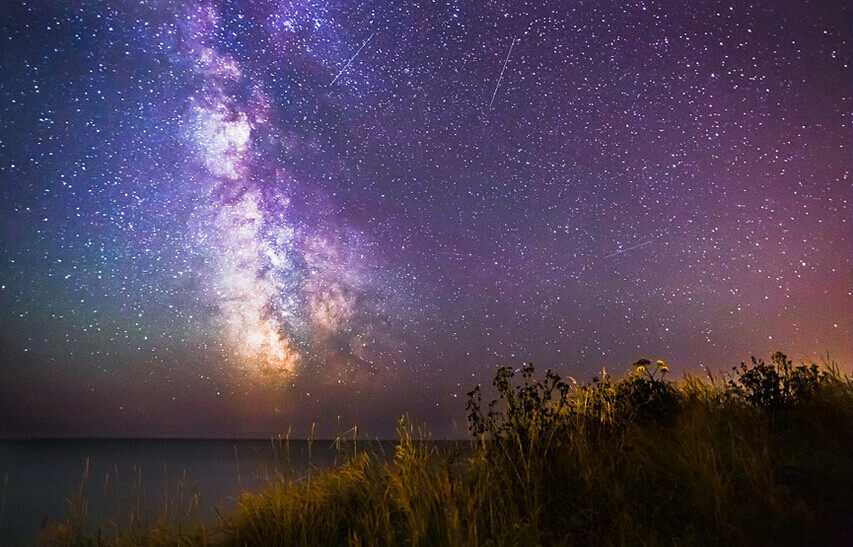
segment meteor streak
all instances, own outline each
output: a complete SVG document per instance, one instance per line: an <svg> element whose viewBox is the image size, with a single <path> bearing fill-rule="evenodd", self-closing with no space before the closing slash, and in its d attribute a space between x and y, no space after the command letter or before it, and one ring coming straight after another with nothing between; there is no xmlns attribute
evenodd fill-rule
<svg viewBox="0 0 853 547"><path fill-rule="evenodd" d="M517 39L513 38L507 55L501 71L489 105L491 107L495 99L497 92L502 81L503 76L510 56L516 40Z"/></svg>
<svg viewBox="0 0 853 547"><path fill-rule="evenodd" d="M375 34L375 31L367 38L345 65L330 83L329 86L333 85L350 65L356 57L372 38Z"/></svg>
<svg viewBox="0 0 853 547"><path fill-rule="evenodd" d="M652 243L652 240L648 240L639 244L623 249L618 250L604 257L604 259L611 258L618 255L643 247Z"/></svg>

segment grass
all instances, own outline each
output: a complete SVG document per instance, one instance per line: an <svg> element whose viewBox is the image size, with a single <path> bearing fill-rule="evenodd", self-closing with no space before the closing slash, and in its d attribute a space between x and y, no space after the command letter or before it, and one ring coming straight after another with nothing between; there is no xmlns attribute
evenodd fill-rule
<svg viewBox="0 0 853 547"><path fill-rule="evenodd" d="M663 362L638 361L625 379L597 378L585 385L568 382L549 372L539 381L531 364L519 372L499 368L495 378L496 398L485 406L479 386L469 394L468 417L475 445L472 451L443 450L424 432L401 420L400 438L393 458L384 460L363 450L335 468L302 481L282 480L263 492L244 494L235 513L220 516L220 522L208 527L192 516L198 500L176 505L153 527L86 526L82 486L67 521L53 526L43 540L50 545L348 545L853 545L853 381L834 366L793 366L783 354L775 354L769 364L755 360L722 378L666 380L668 369Z"/></svg>

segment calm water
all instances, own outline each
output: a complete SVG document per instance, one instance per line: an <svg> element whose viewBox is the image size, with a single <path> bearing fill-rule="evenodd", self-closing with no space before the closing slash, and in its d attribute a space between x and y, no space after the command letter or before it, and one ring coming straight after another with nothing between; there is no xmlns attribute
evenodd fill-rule
<svg viewBox="0 0 853 547"><path fill-rule="evenodd" d="M327 441L316 441L309 447L308 441L204 440L50 440L0 441L0 546L32 545L46 522L55 521L68 515L68 499L80 491L81 485L89 502L89 522L92 526L103 518L127 517L132 507L143 507L150 520L162 514L165 499L173 505L182 493L186 499L198 492L203 519L216 522L215 508L226 511L234 510L239 493L259 490L280 476L298 479L307 476L309 470L333 466L345 458L345 451ZM358 443L358 451L368 450L380 456L393 454L395 442ZM354 450L351 442L346 450ZM83 480L88 465L87 480Z"/></svg>

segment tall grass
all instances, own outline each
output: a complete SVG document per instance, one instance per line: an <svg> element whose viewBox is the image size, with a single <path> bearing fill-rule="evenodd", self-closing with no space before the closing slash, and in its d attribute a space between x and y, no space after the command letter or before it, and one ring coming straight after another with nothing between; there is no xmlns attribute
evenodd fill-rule
<svg viewBox="0 0 853 547"><path fill-rule="evenodd" d="M759 360L735 369L728 377L703 379L689 376L670 383L664 362L637 361L628 376L618 380L605 376L582 386L549 372L539 381L531 364L517 373L507 368L499 369L495 377L496 399L484 406L479 386L469 394L468 418L474 440L472 450L440 450L425 432L401 420L395 456L386 461L363 450L332 470L311 475L309 481L282 480L265 491L242 496L237 510L203 532L144 537L147 544L246 546L327 545L853 545L853 382L834 366L794 366L780 353L767 365ZM116 545L134 543L120 535L93 537L74 527L72 535L53 534L53 545Z"/></svg>
<svg viewBox="0 0 853 547"><path fill-rule="evenodd" d="M212 530L201 521L198 488L188 479L185 470L173 484L165 483L153 511L149 512L145 504L146 498L141 468L134 467L128 492L120 492L118 468L106 475L100 488L102 497L114 499L114 511L93 522L89 514L89 489L99 485L90 485L89 461L86 457L79 489L67 498L69 516L61 522L50 525L41 535L39 543L43 545L74 546L112 546L171 545L181 546L210 545L212 540Z"/></svg>

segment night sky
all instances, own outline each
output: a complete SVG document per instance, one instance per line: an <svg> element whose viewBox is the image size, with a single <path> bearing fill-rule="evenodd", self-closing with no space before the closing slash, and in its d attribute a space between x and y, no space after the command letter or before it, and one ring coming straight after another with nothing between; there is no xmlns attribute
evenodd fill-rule
<svg viewBox="0 0 853 547"><path fill-rule="evenodd" d="M727 370L741 361L782 349L797 361L829 354L848 371L853 353L851 185L851 5L849 0L692 2L616 1L397 2L320 0L204 2L5 1L0 13L0 436L266 436L288 430L304 438L314 421L325 437L357 423L371 435L389 437L405 410L440 436L465 434L464 395L475 383L489 383L495 367L532 362L584 381L603 369L622 374L638 358L664 359L675 374Z"/></svg>

